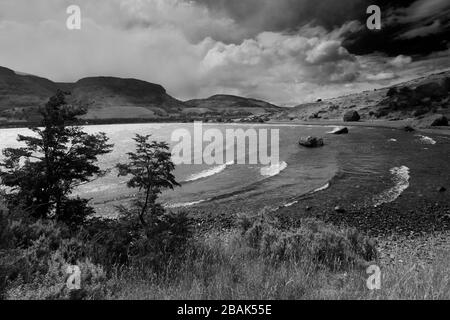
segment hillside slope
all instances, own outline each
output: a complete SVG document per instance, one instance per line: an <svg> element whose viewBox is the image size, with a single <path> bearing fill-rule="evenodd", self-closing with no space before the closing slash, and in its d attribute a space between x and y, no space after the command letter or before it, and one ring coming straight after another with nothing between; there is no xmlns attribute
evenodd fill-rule
<svg viewBox="0 0 450 320"><path fill-rule="evenodd" d="M450 71L445 71L416 79L385 88L353 94L311 103L301 104L276 115L275 120L300 120L304 121L313 120L342 120L345 113L352 111L357 111L361 117L361 121L368 120L397 120L410 119L413 121L417 121L440 114L450 118Z"/></svg>
<svg viewBox="0 0 450 320"><path fill-rule="evenodd" d="M120 119L145 118L149 119L154 118L180 114L184 107L183 103L167 94L165 89L160 85L134 79L124 79L112 77L92 77L82 79L73 84L63 84L59 87L71 93L70 102L88 106L88 113L84 118L93 119Z"/></svg>
<svg viewBox="0 0 450 320"><path fill-rule="evenodd" d="M14 71L0 66L0 112L9 109L11 113L18 112L20 108L26 108L41 104L47 100L49 96L53 95L56 92L57 88L56 84L49 80L31 75L24 75L18 74Z"/></svg>
<svg viewBox="0 0 450 320"><path fill-rule="evenodd" d="M184 103L190 107L184 111L186 112L199 113L207 112L205 113L215 113L219 112L229 115L242 116L255 115L280 112L282 108L264 101L230 95L215 95L205 99L196 99L187 101Z"/></svg>

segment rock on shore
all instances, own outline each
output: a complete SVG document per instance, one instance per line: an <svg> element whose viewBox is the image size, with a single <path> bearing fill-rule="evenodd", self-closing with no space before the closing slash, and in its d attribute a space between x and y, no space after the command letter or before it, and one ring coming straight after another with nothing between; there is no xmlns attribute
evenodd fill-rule
<svg viewBox="0 0 450 320"><path fill-rule="evenodd" d="M344 122L356 122L360 120L360 116L357 111L350 111L346 113L345 113L343 118Z"/></svg>
<svg viewBox="0 0 450 320"><path fill-rule="evenodd" d="M439 126L448 126L448 120L444 115L440 114L433 114L433 115L416 120L414 124L418 127L421 128L425 128Z"/></svg>
<svg viewBox="0 0 450 320"><path fill-rule="evenodd" d="M320 147L324 145L324 142L322 138L321 138L309 136L307 137L301 137L299 141L299 145L310 148Z"/></svg>
<svg viewBox="0 0 450 320"><path fill-rule="evenodd" d="M348 128L346 127L340 127L335 129L331 132L330 133L338 135L344 134L348 134L349 132Z"/></svg>

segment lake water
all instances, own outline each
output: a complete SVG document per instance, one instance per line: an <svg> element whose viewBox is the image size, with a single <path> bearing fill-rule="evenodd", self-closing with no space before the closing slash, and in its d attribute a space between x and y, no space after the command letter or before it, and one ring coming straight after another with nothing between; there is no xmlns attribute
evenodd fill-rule
<svg viewBox="0 0 450 320"><path fill-rule="evenodd" d="M337 175L349 174L360 177L362 181L370 176L376 182L364 187L374 193L374 204L392 201L409 186L409 179L412 173L413 162L421 158L425 160L434 156L442 160L432 162L443 170L449 171L448 157L449 143L448 138L422 136L391 129L378 129L358 127L351 127L349 135L337 135L327 134L334 128L327 126L316 126L253 124L206 124L203 129L216 128L221 130L241 128L245 130L250 128L280 129L280 166L272 169L260 164L252 165L229 164L221 165L180 165L176 167L175 177L183 186L163 193L160 201L169 207L183 207L217 200L235 202L244 202L250 206L263 203L275 206L291 205L297 198L307 193L325 189ZM151 134L153 140L166 141L173 147L175 143L170 141L172 132L177 129L183 128L193 132L193 124L128 124L126 125L110 125L88 126L84 130L90 133L105 132L114 146L114 152L101 158L101 168L112 170L108 175L79 188L76 193L92 199L93 204L102 204L127 198L137 192L126 187L127 177L118 177L114 167L116 163L128 161L126 153L134 150L134 134ZM0 129L0 149L19 146L16 140L17 134L28 134L27 129ZM311 149L301 147L297 144L299 136L320 136L325 138L325 146L321 148ZM438 171L430 173L439 175Z"/></svg>

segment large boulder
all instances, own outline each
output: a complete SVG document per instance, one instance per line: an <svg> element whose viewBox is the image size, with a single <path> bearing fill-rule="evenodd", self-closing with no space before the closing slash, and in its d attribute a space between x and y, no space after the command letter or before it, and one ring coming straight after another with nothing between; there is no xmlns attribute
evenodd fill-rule
<svg viewBox="0 0 450 320"><path fill-rule="evenodd" d="M441 98L447 96L447 90L442 86L438 83L434 82L429 82L431 83L424 84L419 86L414 90L417 95L421 98L428 98L426 97L433 98Z"/></svg>
<svg viewBox="0 0 450 320"><path fill-rule="evenodd" d="M431 123L430 126L448 126L448 119L444 116L439 114L435 116L437 117L432 117Z"/></svg>
<svg viewBox="0 0 450 320"><path fill-rule="evenodd" d="M307 137L301 137L299 141L299 145L310 148L320 147L324 145L323 139L321 138L309 136Z"/></svg>
<svg viewBox="0 0 450 320"><path fill-rule="evenodd" d="M338 127L336 128L329 133L339 135L344 134L348 134L349 132L348 128L346 127Z"/></svg>
<svg viewBox="0 0 450 320"><path fill-rule="evenodd" d="M393 97L397 95L398 93L398 91L396 87L391 87L387 92L386 96L389 97Z"/></svg>
<svg viewBox="0 0 450 320"><path fill-rule="evenodd" d="M448 92L450 92L450 77L447 77L443 79L441 84L444 89Z"/></svg>
<svg viewBox="0 0 450 320"><path fill-rule="evenodd" d="M426 117L422 119L418 119L415 124L416 126L420 128L424 128L438 126L448 126L448 120L444 115L440 114L433 114L433 115Z"/></svg>
<svg viewBox="0 0 450 320"><path fill-rule="evenodd" d="M343 120L346 122L355 122L360 120L360 116L357 111L350 111L346 113L345 112Z"/></svg>

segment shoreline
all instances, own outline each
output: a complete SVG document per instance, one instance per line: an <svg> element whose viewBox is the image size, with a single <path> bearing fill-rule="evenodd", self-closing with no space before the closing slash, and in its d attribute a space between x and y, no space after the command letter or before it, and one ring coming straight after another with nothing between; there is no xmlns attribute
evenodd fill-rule
<svg viewBox="0 0 450 320"><path fill-rule="evenodd" d="M392 129L403 130L404 127L411 124L411 120L407 119L391 121L387 120L357 121L359 122L345 122L341 120L334 120L308 121L297 120L299 121L270 121L265 123L270 124L293 125L302 125L325 126L332 126L355 127L362 127L379 128ZM419 128L413 127L416 132L420 132L432 134L439 134L447 136L450 136L450 127L428 128Z"/></svg>
<svg viewBox="0 0 450 320"><path fill-rule="evenodd" d="M315 126L335 126L358 127L381 128L403 130L404 126L411 125L411 119L407 119L391 121L387 120L376 120L352 122L346 122L336 119L330 119L332 120L309 121L298 120L290 121L287 120L283 121L271 120L263 123L257 122L217 122L209 120L206 124L217 124L222 125L226 124L245 125L259 124L262 125L266 124L271 125L302 125L306 126L310 125ZM121 125L144 124L162 124L185 123L193 123L193 121L202 121L202 119L189 121L162 119L159 121L138 119L135 121L117 121L113 120L109 121L104 121L80 123L79 125L84 126L107 125ZM450 136L450 127L422 128L413 127L416 132L420 132L439 135ZM38 124L34 123L13 123L9 125L4 123L0 123L0 130L5 129L16 129L23 128L25 129Z"/></svg>

